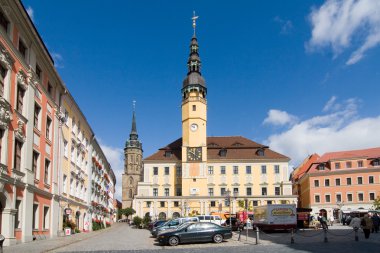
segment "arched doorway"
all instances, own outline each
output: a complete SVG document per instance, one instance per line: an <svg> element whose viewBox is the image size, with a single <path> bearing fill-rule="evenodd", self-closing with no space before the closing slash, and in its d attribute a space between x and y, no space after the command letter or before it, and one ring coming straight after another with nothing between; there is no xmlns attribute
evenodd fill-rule
<svg viewBox="0 0 380 253"><path fill-rule="evenodd" d="M160 220L166 220L166 213L164 212L160 212L158 218Z"/></svg>
<svg viewBox="0 0 380 253"><path fill-rule="evenodd" d="M146 215L143 217L150 217L150 212L148 212L144 214Z"/></svg>
<svg viewBox="0 0 380 253"><path fill-rule="evenodd" d="M326 219L327 217L327 211L324 209L320 209L319 212L320 215L325 217Z"/></svg>
<svg viewBox="0 0 380 253"><path fill-rule="evenodd" d="M172 216L173 216L173 219L181 217L179 216L181 215L177 212L174 212Z"/></svg>
<svg viewBox="0 0 380 253"><path fill-rule="evenodd" d="M79 229L80 229L80 213L81 215L80 211L76 211L75 215L76 223L76 228Z"/></svg>

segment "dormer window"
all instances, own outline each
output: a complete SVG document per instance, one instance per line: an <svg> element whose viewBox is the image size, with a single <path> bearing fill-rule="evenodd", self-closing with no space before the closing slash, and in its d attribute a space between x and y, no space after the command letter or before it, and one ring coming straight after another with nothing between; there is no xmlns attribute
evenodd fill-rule
<svg viewBox="0 0 380 253"><path fill-rule="evenodd" d="M211 143L207 146L212 147L218 147L219 145L215 143Z"/></svg>
<svg viewBox="0 0 380 253"><path fill-rule="evenodd" d="M258 149L260 150L256 150L258 151L256 152L258 156L264 156L265 152L264 154L264 149Z"/></svg>
<svg viewBox="0 0 380 253"><path fill-rule="evenodd" d="M166 158L170 158L172 156L172 152L170 151L165 151L165 156Z"/></svg>
<svg viewBox="0 0 380 253"><path fill-rule="evenodd" d="M380 166L380 159L377 159L373 161L373 166Z"/></svg>
<svg viewBox="0 0 380 253"><path fill-rule="evenodd" d="M243 146L243 144L237 142L233 144L232 145L232 146L237 147Z"/></svg>
<svg viewBox="0 0 380 253"><path fill-rule="evenodd" d="M222 157L226 157L227 151L227 149L222 149L219 151L219 155Z"/></svg>
<svg viewBox="0 0 380 253"><path fill-rule="evenodd" d="M325 170L325 165L323 164L319 164L318 166L318 170L321 170L319 171Z"/></svg>

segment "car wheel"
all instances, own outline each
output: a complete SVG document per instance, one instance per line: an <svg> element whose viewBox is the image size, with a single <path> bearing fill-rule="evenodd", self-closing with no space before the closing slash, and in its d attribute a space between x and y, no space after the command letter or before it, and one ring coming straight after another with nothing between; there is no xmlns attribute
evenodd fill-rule
<svg viewBox="0 0 380 253"><path fill-rule="evenodd" d="M172 246L177 246L179 244L179 240L178 237L175 236L171 236L168 240L169 245Z"/></svg>
<svg viewBox="0 0 380 253"><path fill-rule="evenodd" d="M215 234L213 237L213 241L216 243L221 243L223 240L223 236L220 234Z"/></svg>

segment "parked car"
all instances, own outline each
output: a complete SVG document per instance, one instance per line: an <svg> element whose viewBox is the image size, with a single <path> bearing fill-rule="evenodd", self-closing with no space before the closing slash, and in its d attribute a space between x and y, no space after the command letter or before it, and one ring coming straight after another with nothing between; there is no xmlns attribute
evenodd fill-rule
<svg viewBox="0 0 380 253"><path fill-rule="evenodd" d="M165 230L170 229L174 229L178 227L180 225L187 222L199 222L199 221L198 217L182 217L184 218L179 218L170 220L158 227L152 229L151 234L155 237L157 237L158 233Z"/></svg>
<svg viewBox="0 0 380 253"><path fill-rule="evenodd" d="M218 225L222 225L224 223L219 215L200 215L195 217L198 217L200 222L211 222Z"/></svg>
<svg viewBox="0 0 380 253"><path fill-rule="evenodd" d="M152 230L157 227L160 226L166 222L168 221L164 220L158 220L153 222L152 222L148 224L148 229L151 230Z"/></svg>
<svg viewBox="0 0 380 253"><path fill-rule="evenodd" d="M213 223L209 222L198 222L196 223L190 222L181 226L174 230L165 231L159 234L158 238L159 244L166 245L175 246L181 243L188 243L205 242L212 241L216 243L221 243L224 239L228 239L232 238L231 228L227 227L223 227Z"/></svg>

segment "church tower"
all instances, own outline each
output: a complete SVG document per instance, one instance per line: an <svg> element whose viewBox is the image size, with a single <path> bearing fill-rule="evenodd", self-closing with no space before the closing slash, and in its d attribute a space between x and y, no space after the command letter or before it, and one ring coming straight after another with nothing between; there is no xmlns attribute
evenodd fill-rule
<svg viewBox="0 0 380 253"><path fill-rule="evenodd" d="M201 74L201 61L199 55L199 51L198 43L195 32L196 21L197 17L193 15L193 23L194 33L191 39L189 57L187 62L188 70L187 76L184 80L181 92L182 94L182 192L183 196L207 196L207 180L206 176L207 166L207 137L206 133L207 125L207 102L206 98L207 90L205 82Z"/></svg>
<svg viewBox="0 0 380 253"><path fill-rule="evenodd" d="M143 178L143 166L142 159L143 155L142 144L138 138L136 124L135 110L133 111L132 126L131 132L125 146L124 151L124 172L122 176L122 208L132 207L132 203L135 195L137 194L137 190L138 182L141 182Z"/></svg>

